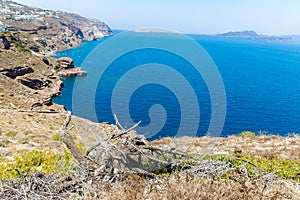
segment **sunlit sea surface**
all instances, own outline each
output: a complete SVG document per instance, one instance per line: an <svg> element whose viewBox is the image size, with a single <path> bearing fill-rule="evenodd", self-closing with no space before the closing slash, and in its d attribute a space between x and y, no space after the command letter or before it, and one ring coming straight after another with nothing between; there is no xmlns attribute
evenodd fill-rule
<svg viewBox="0 0 300 200"><path fill-rule="evenodd" d="M300 45L295 44L241 39L213 37L214 36L188 35L204 47L215 63L223 79L226 92L227 103L226 120L221 136L226 136L236 134L246 130L270 134L277 134L285 136L291 133L300 133ZM142 121L142 127L151 123L149 116L149 108L155 104L160 104L165 107L168 117L164 127L158 134L150 137L153 139L168 136L175 136L179 126L190 126L195 123L199 123L197 136L206 135L211 117L211 106L210 97L204 82L190 73L185 73L187 63L182 59L177 58L170 54L149 49L142 51L134 52L122 57L115 62L107 78L107 90L97 91L95 100L98 119L97 121L115 123L110 108L110 88L116 82L115 77L124 70L129 70L131 66L148 63L160 63L180 68L181 72L190 79L194 89L197 93L201 112L201 118L200 123L191 119L187 124L180 124L180 103L172 92L157 85L150 87L145 86L136 91L131 98L129 107L131 116L134 121ZM84 42L81 46L57 53L57 57L63 57L67 56L73 58L76 66L80 66L90 74L94 73L95 68L86 69L81 65L89 53L99 44L110 38L106 38L96 41ZM72 110L72 92L75 78L63 79L65 86L62 91L62 96L55 98L54 102L64 105L68 110ZM88 89L89 76L79 78ZM144 135L151 135L149 129ZM83 104L80 109L87 110ZM88 113L82 117L89 118Z"/></svg>

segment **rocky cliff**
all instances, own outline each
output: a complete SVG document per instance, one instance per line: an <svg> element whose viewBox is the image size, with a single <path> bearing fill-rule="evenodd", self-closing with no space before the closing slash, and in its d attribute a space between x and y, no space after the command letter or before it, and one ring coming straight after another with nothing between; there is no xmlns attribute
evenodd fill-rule
<svg viewBox="0 0 300 200"><path fill-rule="evenodd" d="M79 45L82 41L99 39L105 36L113 35L109 27L105 23L95 19L88 19L75 14L57 11L45 10L33 7L23 5L10 1L0 1L0 20L1 26L0 31L7 31L11 33L10 37L7 37L8 41L18 41L24 46L37 53L44 54L48 54L54 51L65 49Z"/></svg>
<svg viewBox="0 0 300 200"><path fill-rule="evenodd" d="M59 77L80 76L86 75L86 72L74 67L74 62L70 58L56 59L49 57L57 51L80 45L83 41L94 40L106 36L112 35L112 31L105 23L98 20L85 18L78 15L64 12L47 10L26 6L10 1L4 1L0 0L0 98L0 108L19 109L29 110L34 105L49 106L44 109L50 109L58 111L63 111L62 106L52 105L52 97L60 95L60 91L63 84Z"/></svg>

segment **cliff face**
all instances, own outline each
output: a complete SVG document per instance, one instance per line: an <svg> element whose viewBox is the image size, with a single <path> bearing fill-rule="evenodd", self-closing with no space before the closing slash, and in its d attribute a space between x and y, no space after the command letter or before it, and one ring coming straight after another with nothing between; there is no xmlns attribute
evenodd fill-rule
<svg viewBox="0 0 300 200"><path fill-rule="evenodd" d="M98 20L85 18L78 15L64 12L45 10L33 7L30 7L9 1L0 1L0 16L1 30L8 31L17 36L23 45L35 52L45 54L55 51L65 49L79 45L82 41L98 39L102 37L112 35L112 32L107 24ZM14 40L15 38L8 38Z"/></svg>
<svg viewBox="0 0 300 200"><path fill-rule="evenodd" d="M49 57L48 58L35 55L29 52L23 52L13 46L9 49L0 48L0 108L18 109L29 110L32 105L38 103L42 105L52 106L44 109L53 109L57 111L62 110L62 107L56 105L52 105L51 101L51 97L59 95L62 83L54 69L57 64L56 59Z"/></svg>
<svg viewBox="0 0 300 200"><path fill-rule="evenodd" d="M57 105L53 105L51 98L60 94L60 90L63 84L58 76L65 76L86 75L78 68L74 68L74 63L70 63L71 67L65 67L63 62L50 57L55 51L69 48L80 45L82 41L92 40L107 36L112 35L110 28L103 22L93 19L88 19L75 14L41 9L23 5L10 1L4 1L0 0L0 108L19 109L29 110L34 105L38 105L51 106L44 108L61 111L62 107Z"/></svg>

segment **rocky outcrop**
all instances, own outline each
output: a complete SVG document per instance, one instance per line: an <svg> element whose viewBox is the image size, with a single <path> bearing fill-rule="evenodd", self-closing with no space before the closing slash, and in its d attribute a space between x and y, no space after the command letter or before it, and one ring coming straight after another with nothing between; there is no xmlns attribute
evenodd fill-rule
<svg viewBox="0 0 300 200"><path fill-rule="evenodd" d="M64 85L63 81L59 80L57 81L56 81L50 91L50 96L52 97L56 97L60 95L61 95L61 90Z"/></svg>
<svg viewBox="0 0 300 200"><path fill-rule="evenodd" d="M35 45L31 46L30 45L29 49L37 53L40 51L39 46Z"/></svg>
<svg viewBox="0 0 300 200"><path fill-rule="evenodd" d="M74 66L74 60L68 57L62 57L58 59L58 62L60 66L60 71L58 73L59 77L64 78L78 76L86 76L87 74L87 72L82 70L79 68Z"/></svg>
<svg viewBox="0 0 300 200"><path fill-rule="evenodd" d="M78 76L86 76L87 74L87 72L82 70L81 68L71 68L73 69L68 69L59 71L58 74L61 78L64 78Z"/></svg>
<svg viewBox="0 0 300 200"><path fill-rule="evenodd" d="M42 102L43 105L51 106L53 104L52 102L52 98L61 95L61 90L64 85L64 84L61 80L57 80L59 81L56 81L48 92L45 93L47 94L43 97Z"/></svg>
<svg viewBox="0 0 300 200"><path fill-rule="evenodd" d="M66 26L68 28L75 34L77 38L84 39L84 35L81 29L72 24L68 24L61 22L60 23L62 26Z"/></svg>
<svg viewBox="0 0 300 200"><path fill-rule="evenodd" d="M3 42L4 49L9 49L11 45L7 38L2 34L0 35L0 39L2 39L2 44Z"/></svg>
<svg viewBox="0 0 300 200"><path fill-rule="evenodd" d="M47 87L49 86L50 82L45 82L41 80L37 79L31 79L28 78L24 79L19 79L18 82L19 82L25 86L35 90L42 90Z"/></svg>
<svg viewBox="0 0 300 200"><path fill-rule="evenodd" d="M33 73L35 71L30 67L25 67L19 66L14 68L8 69L4 69L0 70L0 73L5 75L6 76L11 78L14 79L18 76L22 76L29 73Z"/></svg>
<svg viewBox="0 0 300 200"><path fill-rule="evenodd" d="M62 77L83 76L87 75L87 72L75 67L74 62L71 58L63 58L57 59L49 57L54 55L58 51L68 49L79 45L84 41L92 40L112 35L110 28L105 23L98 20L85 18L78 15L64 12L47 10L20 5L15 7L10 1L0 1L0 20L5 26L6 33L0 36L0 94L4 95L0 100L1 107L11 107L9 103L13 103L17 108L22 108L26 109L36 103L39 105L51 105L51 109L57 105L52 105L52 97L60 95L63 82L57 80ZM10 49L4 51L3 48ZM23 67L14 67L16 66L25 66ZM5 13L1 12L5 9Z"/></svg>
<svg viewBox="0 0 300 200"><path fill-rule="evenodd" d="M43 97L42 101L42 105L51 106L53 104L52 99L52 97L50 96L46 96L44 97Z"/></svg>
<svg viewBox="0 0 300 200"><path fill-rule="evenodd" d="M73 59L72 59L68 57L62 57L58 59L58 63L60 64L60 68L63 69L69 69L74 68L74 63Z"/></svg>

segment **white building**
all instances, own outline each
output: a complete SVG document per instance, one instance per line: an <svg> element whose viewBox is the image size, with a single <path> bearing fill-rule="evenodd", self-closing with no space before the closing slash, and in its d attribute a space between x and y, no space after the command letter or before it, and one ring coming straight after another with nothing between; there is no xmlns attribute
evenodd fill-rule
<svg viewBox="0 0 300 200"><path fill-rule="evenodd" d="M15 20L33 20L38 18L40 16L36 15L16 15L14 16Z"/></svg>

